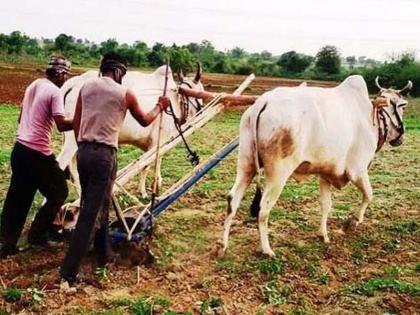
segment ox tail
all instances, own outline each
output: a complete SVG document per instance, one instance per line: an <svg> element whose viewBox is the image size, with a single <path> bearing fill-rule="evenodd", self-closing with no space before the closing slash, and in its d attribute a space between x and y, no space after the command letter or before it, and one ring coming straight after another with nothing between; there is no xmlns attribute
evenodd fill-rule
<svg viewBox="0 0 420 315"><path fill-rule="evenodd" d="M263 167L261 159L259 155L258 140L258 130L260 117L262 113L267 107L267 103L265 103L258 113L255 121L255 125L253 129L254 133L253 135L254 151L254 163L256 168L257 176L257 185L256 192L250 207L250 213L252 217L257 218L260 211L260 204L262 197L262 185L261 181L262 177L262 167Z"/></svg>

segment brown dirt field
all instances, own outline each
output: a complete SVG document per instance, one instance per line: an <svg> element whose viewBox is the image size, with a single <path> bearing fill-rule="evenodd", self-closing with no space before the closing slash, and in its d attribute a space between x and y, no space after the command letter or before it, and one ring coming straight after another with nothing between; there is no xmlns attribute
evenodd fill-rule
<svg viewBox="0 0 420 315"><path fill-rule="evenodd" d="M26 87L35 79L44 76L42 66L29 64L17 65L10 65L0 64L0 103L8 103L19 104L23 98ZM232 91L232 87L239 85L247 76L216 74L203 74L203 80L205 89L211 91L224 92L228 92ZM253 82L250 88L247 89L245 94L261 94L266 91L281 86L295 86L300 84L303 80L296 80L279 78L257 77ZM335 83L324 81L308 81L308 86L333 87ZM73 72L75 74L81 73L81 70L76 68Z"/></svg>

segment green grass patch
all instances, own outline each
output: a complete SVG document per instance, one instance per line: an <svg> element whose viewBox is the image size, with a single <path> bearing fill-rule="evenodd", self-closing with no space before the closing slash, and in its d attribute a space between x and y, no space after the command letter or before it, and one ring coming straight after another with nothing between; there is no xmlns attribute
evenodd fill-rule
<svg viewBox="0 0 420 315"><path fill-rule="evenodd" d="M362 295L373 296L375 292L379 291L383 291L400 293L404 293L414 295L420 295L420 284L414 284L396 279L390 278L375 278L352 286L346 289L347 293L348 292L354 293Z"/></svg>
<svg viewBox="0 0 420 315"><path fill-rule="evenodd" d="M2 297L8 302L17 302L22 300L24 296L25 292L24 290L18 288L12 287L8 287L10 288L5 288L2 293Z"/></svg>
<svg viewBox="0 0 420 315"><path fill-rule="evenodd" d="M286 285L282 285L276 281L272 281L265 284L261 287L261 290L265 300L265 302L271 305L276 306L282 305L286 303L290 294L292 293L292 289L288 286Z"/></svg>

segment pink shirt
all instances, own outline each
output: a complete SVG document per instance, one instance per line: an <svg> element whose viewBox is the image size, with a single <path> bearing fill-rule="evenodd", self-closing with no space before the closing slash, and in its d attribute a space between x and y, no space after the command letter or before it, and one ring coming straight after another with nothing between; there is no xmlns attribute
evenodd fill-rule
<svg viewBox="0 0 420 315"><path fill-rule="evenodd" d="M54 116L64 116L64 98L60 89L45 77L44 79L38 79L31 83L27 88L22 102L22 106L20 122L17 133L17 141L22 144L45 155L50 155L53 153L50 146L51 136L51 132L54 121Z"/></svg>

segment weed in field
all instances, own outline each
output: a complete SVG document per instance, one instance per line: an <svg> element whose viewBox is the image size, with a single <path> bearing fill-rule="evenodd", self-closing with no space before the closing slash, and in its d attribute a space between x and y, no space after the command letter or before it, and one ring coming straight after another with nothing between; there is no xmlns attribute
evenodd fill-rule
<svg viewBox="0 0 420 315"><path fill-rule="evenodd" d="M416 273L420 273L420 263L417 263L415 267L415 271Z"/></svg>
<svg viewBox="0 0 420 315"><path fill-rule="evenodd" d="M306 268L307 271L309 276L312 278L314 278L316 275L318 271L318 265L311 263L307 265Z"/></svg>
<svg viewBox="0 0 420 315"><path fill-rule="evenodd" d="M152 315L153 313L153 302L152 298L148 297L150 298L140 298L131 302L130 308L134 315Z"/></svg>
<svg viewBox="0 0 420 315"><path fill-rule="evenodd" d="M44 296L44 293L36 288L28 288L27 291L29 293L30 297L30 303L33 305L35 305L39 303L43 300Z"/></svg>
<svg viewBox="0 0 420 315"><path fill-rule="evenodd" d="M400 240L398 239L392 239L390 240L384 244L383 243L382 249L386 252L392 253L396 253L400 247Z"/></svg>
<svg viewBox="0 0 420 315"><path fill-rule="evenodd" d="M411 234L415 233L419 231L420 225L419 223L413 220L406 220L404 221L396 222L391 226L389 228L392 232L396 232L398 234Z"/></svg>
<svg viewBox="0 0 420 315"><path fill-rule="evenodd" d="M344 291L364 295L373 296L376 291L386 291L391 292L404 293L416 295L420 294L420 284L414 284L406 282L391 278L376 278L351 286Z"/></svg>
<svg viewBox="0 0 420 315"><path fill-rule="evenodd" d="M18 288L12 287L10 287L3 290L2 295L5 300L9 302L17 302L22 300L24 295L24 290Z"/></svg>
<svg viewBox="0 0 420 315"><path fill-rule="evenodd" d="M330 280L330 276L328 272L326 272L322 274L319 277L319 282L324 285L328 284L328 283Z"/></svg>
<svg viewBox="0 0 420 315"><path fill-rule="evenodd" d="M101 280L108 280L108 271L106 267L97 267L94 272L95 276L99 278Z"/></svg>
<svg viewBox="0 0 420 315"><path fill-rule="evenodd" d="M283 265L279 258L275 257L277 258L264 258L260 260L255 263L255 268L261 273L271 276L282 274L283 270Z"/></svg>
<svg viewBox="0 0 420 315"><path fill-rule="evenodd" d="M356 250L352 255L353 262L357 265L360 265L366 260L366 256L364 252L360 250Z"/></svg>
<svg viewBox="0 0 420 315"><path fill-rule="evenodd" d="M303 307L298 307L288 312L287 315L313 315L315 314L311 311Z"/></svg>
<svg viewBox="0 0 420 315"><path fill-rule="evenodd" d="M395 264L390 264L392 265L387 266L386 270L386 274L389 276L391 276L397 278L401 275L403 274L403 269L399 266Z"/></svg>
<svg viewBox="0 0 420 315"><path fill-rule="evenodd" d="M239 262L236 262L232 257L226 256L222 256L217 262L215 267L216 271L225 271L231 274L232 275L238 275L245 271L248 267L247 267L243 264Z"/></svg>
<svg viewBox="0 0 420 315"><path fill-rule="evenodd" d="M223 302L221 298L217 297L210 297L209 299L197 301L196 303L200 308L200 315L208 315L221 314Z"/></svg>
<svg viewBox="0 0 420 315"><path fill-rule="evenodd" d="M273 280L273 281L269 282L265 284L261 287L262 293L266 302L271 305L276 306L278 306L286 303L289 296L292 291L291 288L285 285L282 285L277 282Z"/></svg>

